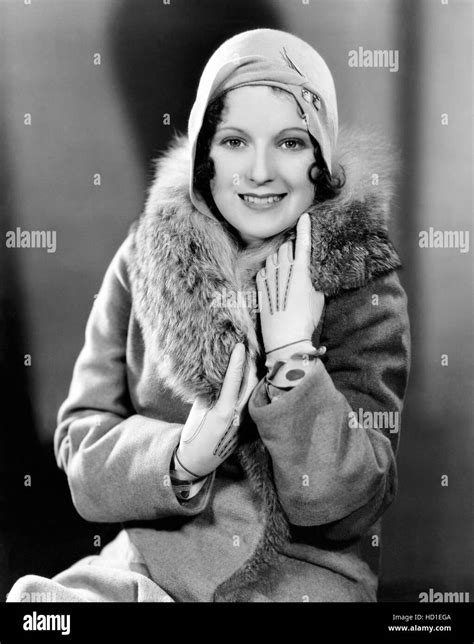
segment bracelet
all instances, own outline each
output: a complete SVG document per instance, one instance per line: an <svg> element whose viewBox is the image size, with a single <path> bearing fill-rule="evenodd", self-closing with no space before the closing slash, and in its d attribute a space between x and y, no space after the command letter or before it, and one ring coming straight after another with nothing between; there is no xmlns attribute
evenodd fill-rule
<svg viewBox="0 0 474 644"><path fill-rule="evenodd" d="M295 341L278 347L266 352L266 355L268 355L273 352L286 347L291 346L295 344L298 344L302 342L310 342L311 344L311 340L309 339L300 339L302 340Z"/></svg>
<svg viewBox="0 0 474 644"><path fill-rule="evenodd" d="M175 459L179 466L194 478L194 482L203 478L208 475L198 475L193 472L183 465L178 456L177 453L179 446L179 444L175 449L173 453L173 459Z"/></svg>

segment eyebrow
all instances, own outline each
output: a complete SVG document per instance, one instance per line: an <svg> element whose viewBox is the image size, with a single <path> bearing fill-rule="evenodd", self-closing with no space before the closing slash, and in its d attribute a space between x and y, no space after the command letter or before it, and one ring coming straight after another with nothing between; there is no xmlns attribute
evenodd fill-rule
<svg viewBox="0 0 474 644"><path fill-rule="evenodd" d="M223 127L219 127L216 129L216 133L226 130L232 130L237 131L243 134L247 134L248 133L244 130L240 128L231 126L225 126ZM294 131L296 130L308 135L308 131L306 129L296 126L292 127L288 127L283 129L277 134L280 135L285 132L290 131Z"/></svg>

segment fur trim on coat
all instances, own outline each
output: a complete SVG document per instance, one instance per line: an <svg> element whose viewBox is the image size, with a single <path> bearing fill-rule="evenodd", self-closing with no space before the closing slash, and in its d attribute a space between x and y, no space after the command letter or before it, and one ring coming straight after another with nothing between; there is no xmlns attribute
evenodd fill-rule
<svg viewBox="0 0 474 644"><path fill-rule="evenodd" d="M187 137L179 135L156 162L156 175L149 190L144 213L132 224L133 247L130 275L134 312L142 328L147 350L153 351L158 374L169 388L185 402L192 403L197 394L206 394L213 403L217 398L235 342L244 341L251 357L261 365L264 355L257 329L256 308L214 306L216 293L255 293L255 276L266 260L285 240L295 238L295 231L281 233L255 249L240 251L220 223L200 213L190 201L188 188L190 155ZM311 207L312 237L311 273L314 288L329 296L335 296L343 290L361 287L371 280L401 266L399 258L388 237L387 222L395 168L384 144L360 131L340 128L337 162L345 169L346 183L339 196ZM245 601L245 587L253 582L289 536L288 522L274 487L270 457L251 420L247 415L241 428L243 438L235 454L263 506L265 525L262 538L255 551L242 568L219 586L214 595L215 601ZM378 185L372 185L373 174L378 174Z"/></svg>

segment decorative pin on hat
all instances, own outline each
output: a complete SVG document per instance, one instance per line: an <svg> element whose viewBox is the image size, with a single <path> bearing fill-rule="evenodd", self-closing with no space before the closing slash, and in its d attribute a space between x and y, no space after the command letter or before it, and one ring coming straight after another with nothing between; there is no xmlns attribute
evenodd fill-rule
<svg viewBox="0 0 474 644"><path fill-rule="evenodd" d="M312 103L315 108L315 109L319 110L320 108L320 97L310 91L306 88L303 88L301 93L304 100L309 103Z"/></svg>

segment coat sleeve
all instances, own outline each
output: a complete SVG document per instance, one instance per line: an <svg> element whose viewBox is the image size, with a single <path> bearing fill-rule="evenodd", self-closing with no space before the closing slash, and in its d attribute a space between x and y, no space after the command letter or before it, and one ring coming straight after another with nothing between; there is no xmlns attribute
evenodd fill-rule
<svg viewBox="0 0 474 644"><path fill-rule="evenodd" d="M109 265L87 322L84 345L76 361L68 396L59 409L57 426L54 437L54 449L58 466L66 472L73 502L78 512L84 519L97 522L121 522L135 520L150 520L171 516L192 516L203 510L207 503L214 476L210 476L204 487L196 497L182 504L178 500L169 481L170 467L173 450L179 442L182 425L137 414L131 403L127 385L126 350L131 304L127 267L127 260L131 240L129 236L124 242Z"/></svg>
<svg viewBox="0 0 474 644"><path fill-rule="evenodd" d="M329 539L350 539L364 534L392 502L397 490L397 472L395 458L399 439L400 419L410 366L410 335L406 295L395 272L391 272L358 289L354 289L327 300L320 341L328 350L298 385L270 404L262 380L256 387L249 402L249 411L270 454L277 494L291 524L299 526L320 526Z"/></svg>

